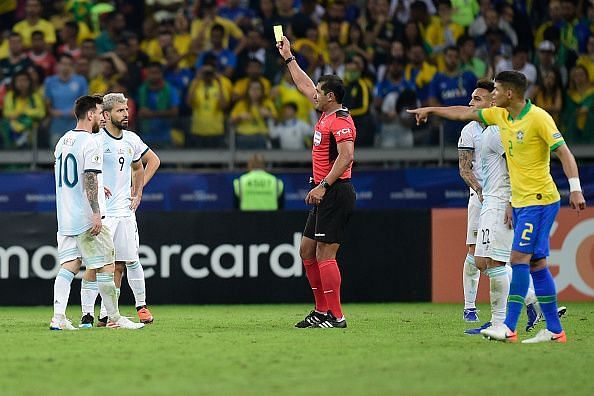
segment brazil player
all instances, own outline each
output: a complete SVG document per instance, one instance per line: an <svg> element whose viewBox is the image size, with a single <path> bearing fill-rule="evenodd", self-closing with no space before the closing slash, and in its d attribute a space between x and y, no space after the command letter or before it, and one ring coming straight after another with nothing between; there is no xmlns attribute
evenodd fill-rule
<svg viewBox="0 0 594 396"><path fill-rule="evenodd" d="M108 194L105 223L111 231L115 249L115 281L118 297L125 267L129 284L134 294L137 313L142 323L153 323L153 317L146 305L146 293L143 269L139 261L138 252L139 243L135 212L141 200L143 188L155 173L160 163L156 154L146 146L137 134L124 129L128 126L128 110L127 99L122 93L111 93L103 96L103 113L106 123L99 133L102 143L104 159L103 167L104 181ZM83 314L80 327L91 328L94 321L94 306L97 295L97 282L91 277L84 277L81 290L81 299ZM102 302L98 325L107 326L106 305ZM141 160L146 161L146 172L144 168Z"/></svg>
<svg viewBox="0 0 594 396"><path fill-rule="evenodd" d="M301 321L294 325L299 328L315 327L322 328L345 328L347 324L342 312L340 297L341 276L336 259L336 254L344 236L347 223L354 209L355 199L355 192L350 180L354 155L355 127L349 112L341 105L345 91L342 81L337 76L331 75L322 76L316 85L304 71L300 68L291 52L290 43L284 35L277 46L297 87L315 106L322 114L315 127L312 152L313 181L315 185L308 193L305 200L307 204L314 205L307 220L300 247L300 254L304 264L307 278L314 294L315 308Z"/></svg>
<svg viewBox="0 0 594 396"><path fill-rule="evenodd" d="M573 156L550 115L524 98L527 82L524 74L514 71L506 71L498 74L495 79L494 99L497 107L486 109L475 109L462 106L421 108L408 111L415 114L418 122L424 122L430 114L457 120L476 120L488 125L497 125L500 130L500 136L505 152L511 182L512 220L515 231L510 259L513 273L508 300L505 323L482 330L481 334L490 339L517 342L517 323L528 288L531 275L541 309L545 317L547 328L538 332L535 337L522 341L526 343L551 342L566 342L566 336L558 316L556 290L554 280L547 266L547 257L549 253L549 233L560 206L560 196L550 173L550 151L554 151L561 162L570 186L570 206L578 212L584 209L586 204L581 190L577 165Z"/></svg>
<svg viewBox="0 0 594 396"><path fill-rule="evenodd" d="M105 202L102 177L103 157L102 148L96 136L100 125L102 100L96 96L84 96L77 99L74 110L77 121L76 128L65 133L58 142L55 148L55 177L58 229L57 238L59 259L61 266L54 284L54 313L50 326L50 330L77 330L65 316L72 280L79 271L82 263L87 267L85 273L91 273L97 280L98 291L105 301L109 320L121 328L134 329L142 328L144 324L134 323L119 314L114 277L114 266L115 252L109 229L101 223L105 209Z"/></svg>

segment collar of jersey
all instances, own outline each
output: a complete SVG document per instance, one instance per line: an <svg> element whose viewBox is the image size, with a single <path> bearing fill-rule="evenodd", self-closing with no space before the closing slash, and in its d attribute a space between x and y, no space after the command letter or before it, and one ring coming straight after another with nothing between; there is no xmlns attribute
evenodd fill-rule
<svg viewBox="0 0 594 396"><path fill-rule="evenodd" d="M324 115L324 119L325 118L337 112L342 110L344 111L348 111L348 108L344 107L340 108L339 108L329 113L325 113Z"/></svg>
<svg viewBox="0 0 594 396"><path fill-rule="evenodd" d="M521 120L530 110L532 106L530 99L527 99L524 107L521 111L516 119L517 120ZM512 121L516 121L512 118L511 114L508 113L508 120Z"/></svg>
<svg viewBox="0 0 594 396"><path fill-rule="evenodd" d="M122 130L122 134L119 138L114 136L105 128L103 128L104 132L110 137L115 140L122 140L123 138L123 132Z"/></svg>

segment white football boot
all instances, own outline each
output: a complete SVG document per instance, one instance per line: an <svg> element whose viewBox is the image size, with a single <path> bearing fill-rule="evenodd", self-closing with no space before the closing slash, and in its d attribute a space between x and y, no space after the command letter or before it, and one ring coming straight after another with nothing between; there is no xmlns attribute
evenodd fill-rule
<svg viewBox="0 0 594 396"><path fill-rule="evenodd" d="M78 330L78 328L74 327L71 322L71 321L64 317L65 318L59 318L53 317L50 324L50 330Z"/></svg>

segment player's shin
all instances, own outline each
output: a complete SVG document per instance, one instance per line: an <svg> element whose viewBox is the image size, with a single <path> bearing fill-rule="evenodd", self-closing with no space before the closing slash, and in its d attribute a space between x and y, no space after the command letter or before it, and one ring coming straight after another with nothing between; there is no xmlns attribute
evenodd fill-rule
<svg viewBox="0 0 594 396"><path fill-rule="evenodd" d="M340 295L341 275L335 258L318 262L321 280L325 296L328 306L328 308L336 318L340 320L343 316L340 299Z"/></svg>
<svg viewBox="0 0 594 396"><path fill-rule="evenodd" d="M469 254L468 253L464 262L463 275L464 301L465 299L464 307L465 309L472 308L476 308L475 304L479 282L480 276L480 271L475 265L475 259L473 255Z"/></svg>
<svg viewBox="0 0 594 396"><path fill-rule="evenodd" d="M142 266L138 260L130 263L126 263L127 277L129 285L134 295L136 307L141 307L146 305L146 292L144 272Z"/></svg>
<svg viewBox="0 0 594 396"><path fill-rule="evenodd" d="M71 286L72 281L74 278L75 274L65 268L61 268L58 273L55 280L54 285L54 318L65 318L65 313L68 302Z"/></svg>
<svg viewBox="0 0 594 396"><path fill-rule="evenodd" d="M105 318L108 316L106 307L103 298L101 301L100 313L99 317L100 319ZM118 302L118 308L119 306L119 301L120 291L121 289L116 287L116 298Z"/></svg>
<svg viewBox="0 0 594 396"><path fill-rule="evenodd" d="M554 280L547 266L544 268L531 273L534 284L535 291L543 314L545 315L547 329L553 333L557 334L561 333L562 329L561 323L557 311L557 295Z"/></svg>
<svg viewBox="0 0 594 396"><path fill-rule="evenodd" d="M114 281L114 274L109 272L104 272L102 273L97 273L97 279L99 292L101 296L103 305L105 305L106 313L110 321L116 322L120 317L118 306L118 300L117 293Z"/></svg>
<svg viewBox="0 0 594 396"><path fill-rule="evenodd" d="M504 322L506 314L506 305L510 287L510 283L505 266L496 266L487 269L485 273L489 276L490 282L490 298L492 318L490 322L494 325L499 325Z"/></svg>
<svg viewBox="0 0 594 396"><path fill-rule="evenodd" d="M94 308L97 297L99 293L98 284L96 280L92 281L87 280L83 278L81 286L81 301L82 315L89 314L94 317Z"/></svg>
<svg viewBox="0 0 594 396"><path fill-rule="evenodd" d="M512 268L513 272L512 281L510 285L505 323L511 331L515 331L520 314L524 305L524 300L529 286L530 274L529 264L512 264Z"/></svg>
<svg viewBox="0 0 594 396"><path fill-rule="evenodd" d="M326 313L328 310L328 306L324 292L320 275L320 270L317 262L315 258L311 259L307 259L303 260L304 267L306 272L306 276L307 278L315 298L315 310L320 313Z"/></svg>

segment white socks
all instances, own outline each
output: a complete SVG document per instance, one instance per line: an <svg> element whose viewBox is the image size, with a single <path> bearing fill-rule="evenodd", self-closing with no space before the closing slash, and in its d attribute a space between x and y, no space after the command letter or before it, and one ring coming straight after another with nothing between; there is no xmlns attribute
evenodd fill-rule
<svg viewBox="0 0 594 396"><path fill-rule="evenodd" d="M114 273L97 273L97 280L99 292L102 298L102 302L105 306L107 315L109 319L114 322L118 321L120 317L118 307L118 298L116 289L114 281Z"/></svg>
<svg viewBox="0 0 594 396"><path fill-rule="evenodd" d="M146 293L144 272L142 267L138 261L126 264L127 272L127 277L129 285L133 292L135 299L135 306L137 307L146 305Z"/></svg>
<svg viewBox="0 0 594 396"><path fill-rule="evenodd" d="M63 268L61 268L58 273L55 280L54 285L54 318L64 318L66 309L68 302L71 287L71 283L74 278L75 274Z"/></svg>
<svg viewBox="0 0 594 396"><path fill-rule="evenodd" d="M473 255L467 254L466 258L464 262L463 275L464 302L464 309L472 308L476 308L475 304L479 282L480 276L480 271L475 265L475 260Z"/></svg>
<svg viewBox="0 0 594 396"><path fill-rule="evenodd" d="M99 293L98 285L97 281L88 281L83 278L81 288L81 299L82 315L89 314L94 317L94 308L97 297Z"/></svg>
<svg viewBox="0 0 594 396"><path fill-rule="evenodd" d="M508 276L506 266L497 266L499 267L488 268L485 272L490 279L490 293L491 311L492 315L491 322L494 325L498 325L504 322L506 315L506 308L510 287L510 282Z"/></svg>
<svg viewBox="0 0 594 396"><path fill-rule="evenodd" d="M108 316L106 307L104 302L102 298L101 302L100 313L99 318L103 318L107 316ZM119 305L120 288L117 288L116 286L116 299L118 302Z"/></svg>

